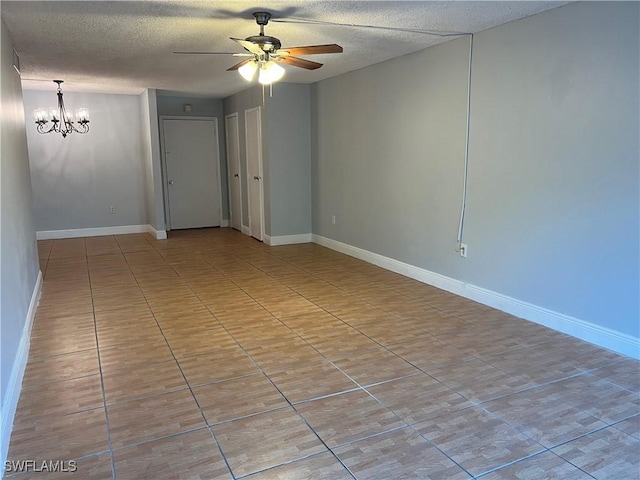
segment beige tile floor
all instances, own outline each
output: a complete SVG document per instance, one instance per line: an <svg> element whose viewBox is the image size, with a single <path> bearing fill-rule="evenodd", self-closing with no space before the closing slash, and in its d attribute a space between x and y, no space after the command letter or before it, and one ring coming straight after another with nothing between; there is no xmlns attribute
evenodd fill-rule
<svg viewBox="0 0 640 480"><path fill-rule="evenodd" d="M76 460L78 470L73 474L6 473L7 478L156 479L444 479L597 479L630 480L640 478L640 367L638 362L312 244L270 248L231 229L208 229L171 233L169 240L157 241L146 235L111 236L38 242L45 285L33 328L29 359L9 450L9 460Z"/></svg>

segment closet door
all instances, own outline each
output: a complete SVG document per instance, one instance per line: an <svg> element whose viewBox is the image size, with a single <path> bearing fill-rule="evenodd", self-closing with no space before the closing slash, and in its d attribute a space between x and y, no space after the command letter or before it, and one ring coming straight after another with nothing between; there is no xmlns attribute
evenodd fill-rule
<svg viewBox="0 0 640 480"><path fill-rule="evenodd" d="M255 238L262 241L264 229L263 200L262 152L261 131L261 107L256 107L245 111L245 130L247 173L248 196L249 208L249 225L250 235Z"/></svg>
<svg viewBox="0 0 640 480"><path fill-rule="evenodd" d="M230 223L231 227L238 230L242 230L242 191L240 162L239 139L238 114L234 113L225 117L225 125L227 152L227 161L229 176L228 182L229 186L230 214Z"/></svg>

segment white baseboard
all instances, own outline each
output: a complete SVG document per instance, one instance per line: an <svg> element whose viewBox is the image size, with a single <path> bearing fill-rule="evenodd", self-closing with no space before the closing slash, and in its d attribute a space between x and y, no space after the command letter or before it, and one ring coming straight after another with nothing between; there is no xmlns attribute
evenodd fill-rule
<svg viewBox="0 0 640 480"><path fill-rule="evenodd" d="M61 230L39 231L36 234L38 240L72 238L111 235L115 235L139 233L147 233L151 227L148 225L127 225L125 226L102 227L92 228L73 229Z"/></svg>
<svg viewBox="0 0 640 480"><path fill-rule="evenodd" d="M229 227L230 224L228 219L222 219L220 225L220 227Z"/></svg>
<svg viewBox="0 0 640 480"><path fill-rule="evenodd" d="M460 293L464 288L464 282L433 272L387 257L356 247L328 238L313 234L312 239L313 242L339 252L352 256L394 272L417 280L436 287L446 291L464 296Z"/></svg>
<svg viewBox="0 0 640 480"><path fill-rule="evenodd" d="M167 234L166 230L156 230L153 226L149 225L146 225L147 229L145 230L152 235L155 239L160 240L167 239Z"/></svg>
<svg viewBox="0 0 640 480"><path fill-rule="evenodd" d="M12 430L13 423L21 391L22 382L28 359L31 332L36 311L40 298L42 290L42 272L39 271L35 285L32 294L21 338L18 347L5 393L5 398L2 399L0 439L0 465L2 465L2 473L4 473L4 463L7 457Z"/></svg>
<svg viewBox="0 0 640 480"><path fill-rule="evenodd" d="M242 225L241 228L241 233L245 234L246 235L250 236L250 228L248 226Z"/></svg>
<svg viewBox="0 0 640 480"><path fill-rule="evenodd" d="M550 328L636 359L640 359L640 339L602 326L560 313L489 290L470 284L466 284L466 293L461 295L486 305Z"/></svg>
<svg viewBox="0 0 640 480"><path fill-rule="evenodd" d="M310 243L312 240L312 234L308 233L308 234L285 235L283 236L272 236L264 235L264 242L268 245L273 246L286 245L306 243Z"/></svg>
<svg viewBox="0 0 640 480"><path fill-rule="evenodd" d="M478 302L516 316L550 328L636 359L640 359L640 339L629 335L523 301L480 287L387 257L328 238L313 234L311 238L313 242L331 249L357 258L441 289Z"/></svg>

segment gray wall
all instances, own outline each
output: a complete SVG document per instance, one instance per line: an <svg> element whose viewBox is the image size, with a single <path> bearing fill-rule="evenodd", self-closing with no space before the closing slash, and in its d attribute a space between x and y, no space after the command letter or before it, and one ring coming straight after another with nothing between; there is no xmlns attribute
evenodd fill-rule
<svg viewBox="0 0 640 480"><path fill-rule="evenodd" d="M148 224L145 194L145 172L141 102L139 96L84 93L66 93L64 97L66 107L72 111L81 106L88 107L90 114L90 131L86 134L72 134L64 138L57 134L38 134L34 126L29 121L27 132L34 200L36 227L38 231ZM56 98L53 87L51 91L24 91L25 113L32 118L32 112L39 107L55 106ZM110 206L115 206L115 214L110 213Z"/></svg>
<svg viewBox="0 0 640 480"><path fill-rule="evenodd" d="M165 230L164 205L159 133L156 94L155 89L148 89L140 95L142 121L141 119L143 137L142 142L145 185L145 205L149 224L158 231Z"/></svg>
<svg viewBox="0 0 640 480"><path fill-rule="evenodd" d="M228 179L228 174L226 160L226 154L224 114L223 100L197 97L187 97L165 96L159 94L156 98L157 100L157 110L158 116L205 116L217 118L218 124L219 153L222 194L222 218L229 220ZM192 105L192 111L188 113L183 112L183 104L188 104Z"/></svg>
<svg viewBox="0 0 640 480"><path fill-rule="evenodd" d="M310 132L311 118L311 89L309 85L279 83L273 86L273 96L269 97L267 91L264 106L261 86L257 85L225 99L224 104L225 115L238 112L240 143L241 171L243 190L243 225L248 225L248 205L246 175L246 156L244 111L262 105L263 174L265 229L265 234L272 236L279 236L311 233L311 136Z"/></svg>
<svg viewBox="0 0 640 480"><path fill-rule="evenodd" d="M312 98L313 232L632 336L639 337L639 112L639 11L637 2L587 3L573 4L485 31L475 35L472 85L471 124L467 212L464 240L469 246L469 258L461 259L455 251L463 172L468 39L461 39L315 84ZM337 225L331 225L331 215L337 215Z"/></svg>
<svg viewBox="0 0 640 480"><path fill-rule="evenodd" d="M279 84L274 86L274 96L268 99L266 109L266 139L268 150L270 229L272 236L307 234L311 232L311 183L310 86L301 84Z"/></svg>
<svg viewBox="0 0 640 480"><path fill-rule="evenodd" d="M467 239L475 254L469 257L468 281L638 337L640 333L639 293L639 137L640 73L639 3L605 3L575 4L479 34L474 52L472 121Z"/></svg>
<svg viewBox="0 0 640 480"><path fill-rule="evenodd" d="M418 266L455 276L462 260L454 253L462 182L466 115L465 111L468 55L468 40L462 39L315 84L313 188L313 232ZM336 225L331 224L331 216L336 216Z"/></svg>
<svg viewBox="0 0 640 480"><path fill-rule="evenodd" d="M32 199L24 115L20 77L13 67L12 41L3 22L1 28L1 102L2 106L1 135L1 167L0 200L2 213L0 223L0 260L1 264L0 321L1 356L0 387L3 417L7 414L5 410L8 406L6 397L8 384L21 341L28 342L28 338L23 338L30 301L34 291L39 270ZM2 435L3 444L0 456L4 457L8 435L5 431Z"/></svg>

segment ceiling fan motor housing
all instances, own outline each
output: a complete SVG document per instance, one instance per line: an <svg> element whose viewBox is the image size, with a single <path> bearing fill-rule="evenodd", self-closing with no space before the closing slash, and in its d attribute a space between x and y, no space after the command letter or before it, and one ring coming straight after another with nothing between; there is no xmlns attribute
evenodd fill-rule
<svg viewBox="0 0 640 480"><path fill-rule="evenodd" d="M262 35L255 36L250 36L244 39L259 46L263 51L267 52L271 52L277 50L281 48L281 43L279 39L274 37Z"/></svg>

